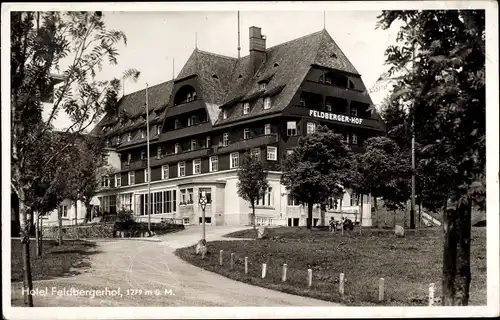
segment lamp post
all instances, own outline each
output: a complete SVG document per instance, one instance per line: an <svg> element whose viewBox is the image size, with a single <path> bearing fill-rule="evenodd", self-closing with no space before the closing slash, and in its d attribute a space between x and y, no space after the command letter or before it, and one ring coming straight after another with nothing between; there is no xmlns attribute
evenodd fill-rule
<svg viewBox="0 0 500 320"><path fill-rule="evenodd" d="M202 193L201 191L201 196L199 199L199 203L202 209L202 239L205 243L206 239L205 224L205 211L207 203L206 193L204 190Z"/></svg>

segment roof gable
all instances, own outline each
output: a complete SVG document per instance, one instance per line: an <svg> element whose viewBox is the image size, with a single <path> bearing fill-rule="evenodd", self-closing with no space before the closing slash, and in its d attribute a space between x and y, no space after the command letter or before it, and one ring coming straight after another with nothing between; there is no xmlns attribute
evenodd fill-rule
<svg viewBox="0 0 500 320"><path fill-rule="evenodd" d="M358 75L360 74L358 72L327 31L321 31L322 35L321 44L317 52L317 55L314 61L314 64L325 67L342 71Z"/></svg>

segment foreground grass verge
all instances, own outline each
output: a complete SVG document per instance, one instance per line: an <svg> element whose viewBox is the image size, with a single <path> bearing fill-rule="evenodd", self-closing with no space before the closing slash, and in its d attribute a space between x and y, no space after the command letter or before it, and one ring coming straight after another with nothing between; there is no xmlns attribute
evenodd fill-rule
<svg viewBox="0 0 500 320"><path fill-rule="evenodd" d="M285 228L269 229L269 239L261 240L216 241L208 243L208 253L204 260L194 253L194 247L181 248L175 252L180 258L197 266L232 279L284 292L350 305L422 306L427 304L428 290L429 283L436 283L436 296L441 296L442 238L442 230L438 228L409 232L405 238L396 238L392 231L384 231L373 229L363 230L363 234L346 232L343 236L319 230L310 231L304 228ZM472 280L470 290L470 305L486 305L486 228L472 228L471 258ZM382 276L385 280L385 299L382 303L378 302L378 281ZM344 298L338 294L338 278L340 273L344 273L346 278ZM281 280L281 270L284 263L288 265L287 280L284 284ZM252 231L244 230L237 234L232 234L227 236L244 238L249 237ZM313 269L312 288L307 288L307 269ZM261 278L262 263L267 263L267 274L265 279ZM231 253L235 253L235 265L231 271L229 262ZM223 259L223 266L219 266L219 250L224 250ZM248 257L248 274L244 274L244 257Z"/></svg>
<svg viewBox="0 0 500 320"><path fill-rule="evenodd" d="M36 240L30 241L30 253L32 274L33 280L46 280L69 275L76 273L76 268L90 267L87 258L88 255L96 253L94 243L78 240L65 240L62 246L58 246L56 241L50 240L43 241L42 252L42 257L36 256ZM22 246L20 239L11 239L11 282L22 281L23 277Z"/></svg>

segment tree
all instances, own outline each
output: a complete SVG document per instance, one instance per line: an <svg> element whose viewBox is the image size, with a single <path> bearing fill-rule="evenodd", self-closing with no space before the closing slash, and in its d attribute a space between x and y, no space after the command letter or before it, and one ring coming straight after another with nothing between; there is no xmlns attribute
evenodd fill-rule
<svg viewBox="0 0 500 320"><path fill-rule="evenodd" d="M317 129L314 133L299 138L298 145L291 154L286 157L283 163L282 168L283 173L281 179L281 183L285 185L290 195L294 197L300 202L308 205L308 209L307 228L310 229L312 225L312 212L314 203L323 203L330 197L337 194L343 190L343 186L348 186L351 173L354 168L352 152L344 140L342 134L337 134L327 128L319 125Z"/></svg>
<svg viewBox="0 0 500 320"><path fill-rule="evenodd" d="M256 229L255 216L255 204L258 199L263 196L265 192L269 187L267 179L267 171L265 171L262 161L257 157L248 152L244 156L238 171L238 178L237 187L239 196L250 203L252 208L252 223L254 230Z"/></svg>
<svg viewBox="0 0 500 320"><path fill-rule="evenodd" d="M391 94L391 99L409 105L409 114L414 120L416 130L419 134L418 141L423 146L420 150L421 168L436 168L440 170L426 170L425 174L432 177L428 180L436 183L437 194L442 196L444 240L442 289L443 295L443 305L467 305L469 298L469 287L471 279L470 258L471 210L473 203L483 207L485 190L485 104L485 10L428 10L424 11L384 11L379 17L378 27L389 29L395 21L402 22L398 35L398 43L386 50L386 62L390 67L390 72L404 74L396 89ZM430 204L434 205L438 202L431 198ZM405 67L411 63L413 68Z"/></svg>
<svg viewBox="0 0 500 320"><path fill-rule="evenodd" d="M69 116L71 123L65 132L81 132L101 117L104 111L105 95L111 87L115 92L120 81L99 81L95 79L97 71L101 69L106 60L111 64L117 64L118 53L116 46L123 41L126 45L126 38L123 32L107 29L100 12L11 12L11 144L12 148L11 165L11 187L19 200L19 210L23 248L23 270L26 287L27 305L33 306L31 291L32 287L29 251L29 231L31 223L28 219L29 204L34 198L35 183L43 173L45 167L67 148L58 148L49 154L41 142L46 134L52 130L52 122L61 110ZM43 102L53 101L47 120L42 119ZM52 72L62 72L61 85L54 90L55 78ZM126 76L135 78L140 74L135 70L127 70ZM69 60L69 66L63 71L59 68L62 60ZM45 153L46 157L38 157Z"/></svg>

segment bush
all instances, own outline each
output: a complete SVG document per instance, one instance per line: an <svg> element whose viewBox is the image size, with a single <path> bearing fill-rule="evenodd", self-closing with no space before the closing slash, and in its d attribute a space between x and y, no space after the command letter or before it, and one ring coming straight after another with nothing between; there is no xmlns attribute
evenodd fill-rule
<svg viewBox="0 0 500 320"><path fill-rule="evenodd" d="M111 224L88 224L90 225L72 226L63 226L62 231L63 235L63 239L91 238L112 238L114 235L114 226ZM43 228L43 234L44 238L57 239L58 237L58 226L50 226L52 227Z"/></svg>

